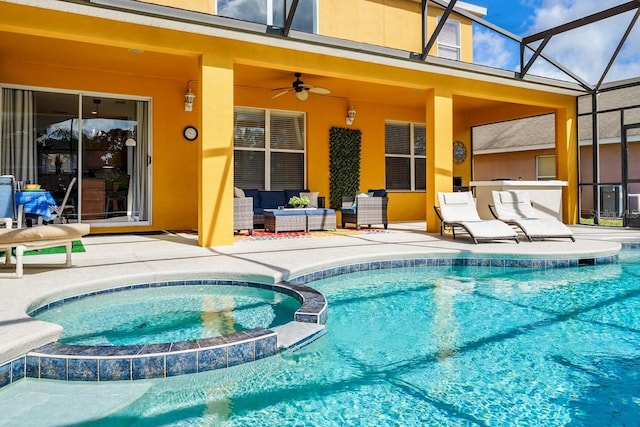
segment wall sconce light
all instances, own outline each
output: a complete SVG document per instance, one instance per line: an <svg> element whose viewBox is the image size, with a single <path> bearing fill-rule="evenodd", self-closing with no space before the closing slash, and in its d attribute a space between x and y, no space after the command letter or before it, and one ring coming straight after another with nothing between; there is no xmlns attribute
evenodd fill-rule
<svg viewBox="0 0 640 427"><path fill-rule="evenodd" d="M196 95L192 92L191 87L191 82L193 82L196 80L189 80L187 83L187 91L185 94L185 111L189 112L193 110L193 105Z"/></svg>
<svg viewBox="0 0 640 427"><path fill-rule="evenodd" d="M352 125L355 119L356 113L356 111L354 107L352 106L350 106L347 112L346 120L346 124L348 125Z"/></svg>

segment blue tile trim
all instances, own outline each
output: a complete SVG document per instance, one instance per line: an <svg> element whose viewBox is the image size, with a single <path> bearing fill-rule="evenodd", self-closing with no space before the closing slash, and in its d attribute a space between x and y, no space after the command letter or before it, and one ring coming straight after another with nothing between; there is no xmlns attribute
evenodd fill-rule
<svg viewBox="0 0 640 427"><path fill-rule="evenodd" d="M213 370L248 362L277 354L277 332L260 328L229 336L150 346L93 347L73 346L56 343L48 344L0 366L0 388L25 377L59 379L73 381L107 381L165 377ZM577 267L583 265L598 265L618 262L618 254L602 257L573 259L520 259L451 257L399 259L367 262L331 268L302 275L277 284L264 284L233 280L182 280L137 284L88 293L54 301L29 311L32 315L72 300L102 294L141 288L169 286L213 285L251 286L283 293L295 298L302 303L295 315L295 321L327 324L327 304L324 296L306 284L322 279L355 272L404 267L460 266L539 269ZM622 248L640 248L640 243L622 243Z"/></svg>
<svg viewBox="0 0 640 427"><path fill-rule="evenodd" d="M322 278L327 278L350 273L401 267L441 267L464 266L502 268L510 267L540 269L576 267L583 265L598 265L618 262L619 255L614 255L590 258L568 258L558 259L536 258L510 258L488 257L477 258L459 257L453 257L421 258L385 261L374 261L329 268L318 272L314 272L291 278L286 283L293 285L302 285L313 282ZM298 310L297 316L306 317L307 313ZM640 242L635 246L627 246L640 248Z"/></svg>
<svg viewBox="0 0 640 427"><path fill-rule="evenodd" d="M92 347L51 343L34 350L23 357L15 360L0 367L0 387L23 377L42 378L75 381L109 381L160 378L193 373L223 368L249 362L278 354L277 333L268 329L257 328L222 337L217 337L172 344L163 344L148 346ZM11 375L11 369L24 373Z"/></svg>

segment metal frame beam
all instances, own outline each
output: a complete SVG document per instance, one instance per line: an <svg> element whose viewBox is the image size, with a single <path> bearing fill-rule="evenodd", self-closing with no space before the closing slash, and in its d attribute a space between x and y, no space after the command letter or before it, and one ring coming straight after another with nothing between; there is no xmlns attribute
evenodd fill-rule
<svg viewBox="0 0 640 427"><path fill-rule="evenodd" d="M293 21L299 2L299 0L292 0L289 10L286 10L286 1L285 4L285 22L283 30L283 36L287 37L291 28Z"/></svg>
<svg viewBox="0 0 640 427"><path fill-rule="evenodd" d="M438 37L440 33L455 5L458 0L451 0L445 9L445 10L433 33L426 44L423 43L423 50L421 59L424 61L427 57L428 53L436 42ZM427 19L427 14L426 16L427 9L426 5L427 1L423 0L423 21L424 25L423 34L426 39L427 31L426 25Z"/></svg>

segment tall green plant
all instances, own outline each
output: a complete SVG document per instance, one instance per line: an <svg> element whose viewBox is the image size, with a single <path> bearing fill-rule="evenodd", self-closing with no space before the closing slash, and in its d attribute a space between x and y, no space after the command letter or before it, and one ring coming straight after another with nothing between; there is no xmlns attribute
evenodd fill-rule
<svg viewBox="0 0 640 427"><path fill-rule="evenodd" d="M330 207L336 209L341 208L343 196L353 196L358 192L359 187L361 152L361 131L347 128L332 127L329 134L330 156Z"/></svg>

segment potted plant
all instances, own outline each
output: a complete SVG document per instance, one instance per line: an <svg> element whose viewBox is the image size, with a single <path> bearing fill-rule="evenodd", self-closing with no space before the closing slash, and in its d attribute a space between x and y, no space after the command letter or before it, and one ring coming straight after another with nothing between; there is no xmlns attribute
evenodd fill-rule
<svg viewBox="0 0 640 427"><path fill-rule="evenodd" d="M295 208L305 208L309 205L310 201L306 196L300 196L302 197L296 196L292 196L294 197L291 197L288 203Z"/></svg>

